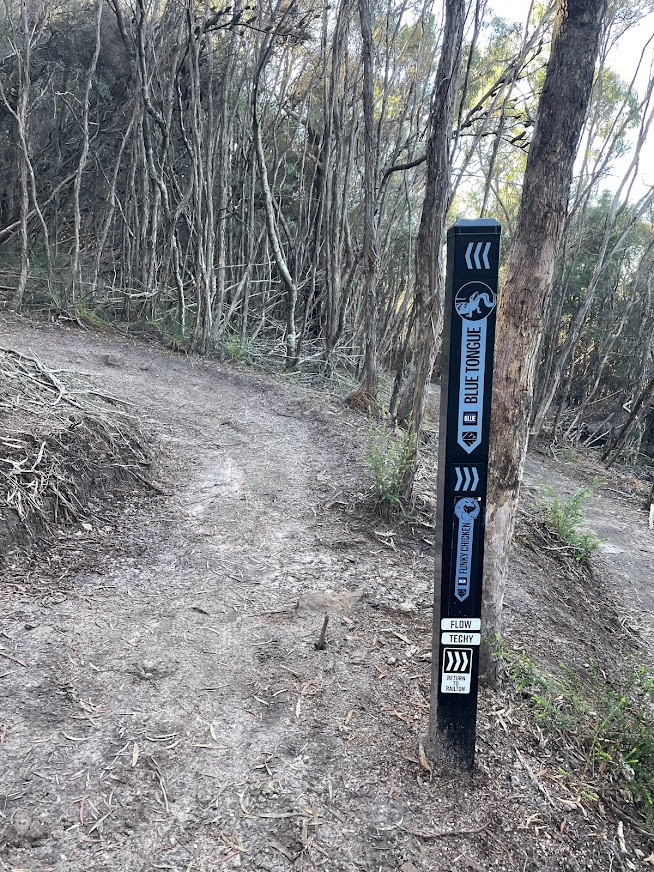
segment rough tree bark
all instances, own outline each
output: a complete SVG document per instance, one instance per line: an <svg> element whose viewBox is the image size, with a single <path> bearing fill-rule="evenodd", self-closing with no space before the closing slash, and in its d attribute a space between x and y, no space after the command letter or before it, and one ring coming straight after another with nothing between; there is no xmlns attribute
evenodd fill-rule
<svg viewBox="0 0 654 872"><path fill-rule="evenodd" d="M547 302L551 289L557 251L561 242L577 148L590 97L605 0L558 0L551 51L526 168L517 226L498 307L498 331L495 367L486 530L486 561L482 612L486 639L482 652L482 677L488 685L498 684L498 663L491 655L492 641L500 632L509 554L528 441L535 368Z"/></svg>
<svg viewBox="0 0 654 872"><path fill-rule="evenodd" d="M400 401L401 416L408 424L410 433L415 437L420 432L424 411L426 389L440 345L438 341L443 315L442 239L450 197L451 160L450 149L457 88L457 75L461 53L465 16L465 0L446 0L446 13L442 45L431 108L427 149L425 194L416 246L416 268L414 290L415 320L415 362L405 390L409 403ZM416 457L408 466L404 484L405 497L412 493Z"/></svg>

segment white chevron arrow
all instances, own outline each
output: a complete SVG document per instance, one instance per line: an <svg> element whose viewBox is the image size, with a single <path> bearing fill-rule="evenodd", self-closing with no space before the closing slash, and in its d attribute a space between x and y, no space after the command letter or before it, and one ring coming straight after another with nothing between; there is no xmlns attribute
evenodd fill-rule
<svg viewBox="0 0 654 872"><path fill-rule="evenodd" d="M474 467L455 467L456 478L455 491L475 491L479 483L479 475L478 470Z"/></svg>
<svg viewBox="0 0 654 872"><path fill-rule="evenodd" d="M461 655L459 651L455 650L455 664L454 671L459 673L460 669L461 659Z"/></svg>
<svg viewBox="0 0 654 872"><path fill-rule="evenodd" d="M448 659L447 668L446 672L451 672L452 670L453 661L453 657L452 653L449 649L447 652Z"/></svg>
<svg viewBox="0 0 654 872"><path fill-rule="evenodd" d="M468 654L464 651L465 652L461 652L462 660L463 658L463 663L461 671L463 672L467 672L468 660Z"/></svg>
<svg viewBox="0 0 654 872"><path fill-rule="evenodd" d="M491 246L490 242L485 243L481 242L476 243L470 242L466 249L465 258L468 269L490 269L490 265L488 256ZM473 264L472 257L474 257L474 266Z"/></svg>

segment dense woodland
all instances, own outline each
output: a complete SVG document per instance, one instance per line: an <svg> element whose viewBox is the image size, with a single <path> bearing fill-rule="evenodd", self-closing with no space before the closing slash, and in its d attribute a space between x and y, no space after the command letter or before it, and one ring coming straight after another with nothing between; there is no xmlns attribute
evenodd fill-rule
<svg viewBox="0 0 654 872"><path fill-rule="evenodd" d="M515 233L525 167L549 54L557 4L531 1L526 27L497 18L484 0L469 0L446 16L447 3L404 0L339 0L321 5L302 0L229 5L208 0L5 1L0 30L0 283L7 306L38 306L79 319L151 325L187 350L277 361L289 370L345 374L358 385L364 402L380 401L398 420L420 422L425 382L438 375L442 298L442 228L460 217L494 217L503 223L505 255ZM611 65L625 35L652 22L653 0L611 0L603 22L591 96L576 161L563 239L558 251L536 377L531 433L562 443L599 446L610 461L621 452L633 460L654 453L654 188L642 184L654 110L653 41L632 61L632 79L621 79Z"/></svg>

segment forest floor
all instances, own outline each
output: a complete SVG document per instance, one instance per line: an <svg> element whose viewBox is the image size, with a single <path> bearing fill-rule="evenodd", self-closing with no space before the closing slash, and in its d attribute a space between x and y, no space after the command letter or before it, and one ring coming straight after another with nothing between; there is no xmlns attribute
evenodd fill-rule
<svg viewBox="0 0 654 872"><path fill-rule="evenodd" d="M94 385L131 403L157 444L157 493L142 491L90 513L29 560L8 565L0 589L0 868L33 872L273 870L450 870L593 870L652 869L654 843L606 807L587 799L565 778L563 750L541 731L527 703L513 691L480 694L477 771L472 779L428 772L420 763L419 740L425 734L428 714L433 556L428 528L422 537L366 512L364 457L368 422L329 393L306 389L285 378L180 355L126 339L2 315L0 346L37 354L47 366L84 375ZM542 663L583 669L592 660L603 668L640 650L654 627L654 540L639 498L624 492L624 481L606 475L595 486L589 513L592 528L606 540L594 560L592 577L567 577L551 556L519 541L513 555L507 599L506 643ZM541 481L565 494L594 477L595 470L542 454L530 460L525 499L534 500ZM326 651L314 648L327 612ZM421 483L433 476L428 463Z"/></svg>

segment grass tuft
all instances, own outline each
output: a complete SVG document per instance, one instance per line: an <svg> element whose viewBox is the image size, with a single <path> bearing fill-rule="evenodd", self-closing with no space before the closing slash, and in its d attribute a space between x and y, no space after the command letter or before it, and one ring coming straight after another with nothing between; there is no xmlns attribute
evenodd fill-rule
<svg viewBox="0 0 654 872"><path fill-rule="evenodd" d="M585 562L600 547L602 540L592 531L579 529L584 521L582 513L582 507L592 491L588 488L582 488L566 499L559 497L550 485L544 487L546 498L538 507L543 512L543 522L548 531L571 549L576 560Z"/></svg>
<svg viewBox="0 0 654 872"><path fill-rule="evenodd" d="M392 428L382 424L372 424L368 431L368 443L364 459L365 464L372 476L378 508L383 512L398 512L404 507L403 486L404 477L415 453L416 436L398 427Z"/></svg>
<svg viewBox="0 0 654 872"><path fill-rule="evenodd" d="M654 674L640 663L623 664L611 678L593 662L589 663L587 673L581 678L563 664L559 675L548 674L537 667L524 651L517 654L503 650L500 654L516 691L529 698L543 729L558 733L576 750L580 766L577 776L597 797L604 796L620 801L632 802L650 826L654 823Z"/></svg>

